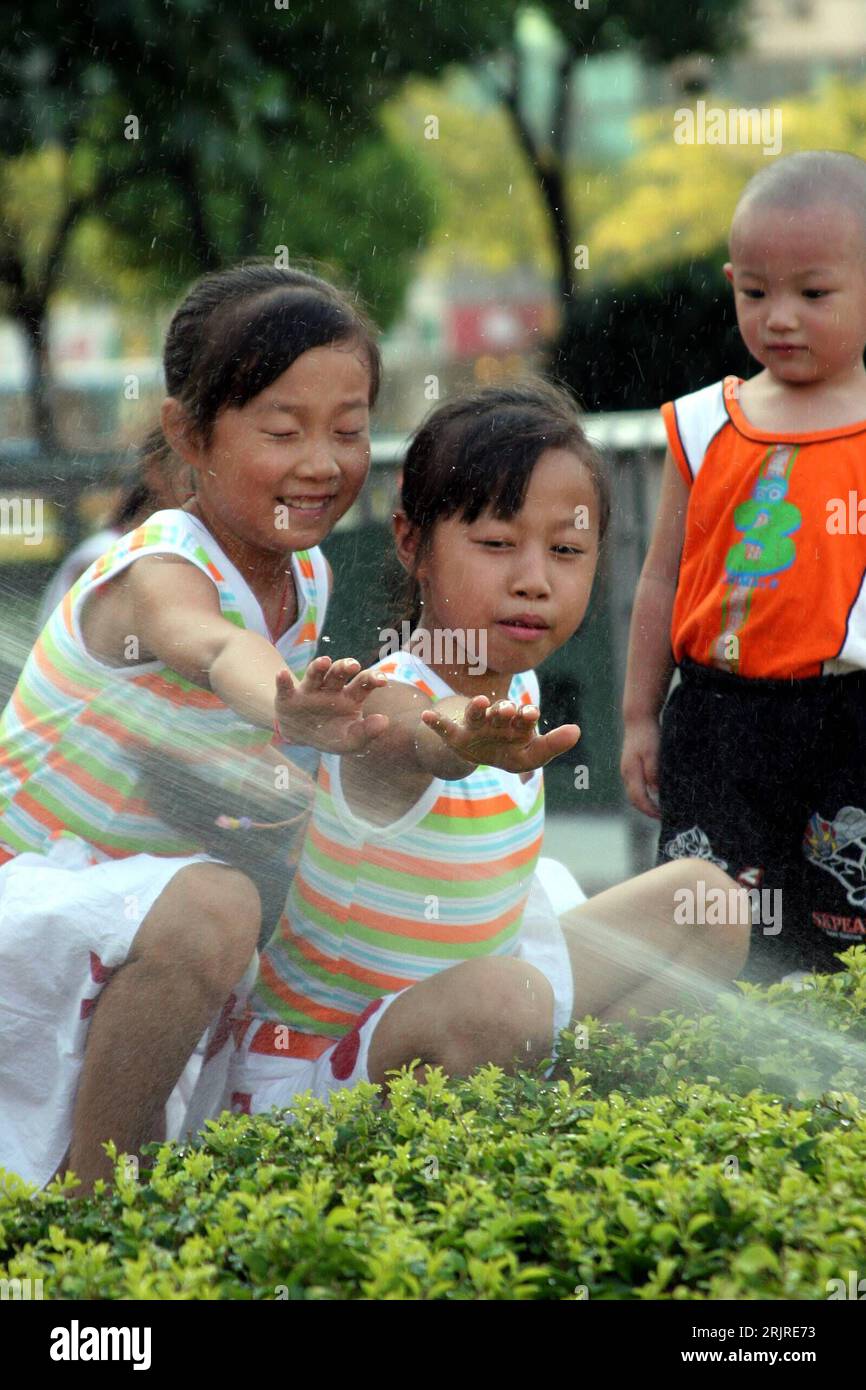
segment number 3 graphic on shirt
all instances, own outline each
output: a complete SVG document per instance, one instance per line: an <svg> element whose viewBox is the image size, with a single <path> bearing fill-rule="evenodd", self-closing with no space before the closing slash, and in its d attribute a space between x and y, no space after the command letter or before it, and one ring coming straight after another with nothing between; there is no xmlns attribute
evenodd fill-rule
<svg viewBox="0 0 866 1390"><path fill-rule="evenodd" d="M726 558L726 568L729 575L758 577L774 574L789 568L794 562L796 551L790 535L800 528L802 518L800 510L784 498L787 492L787 479L780 477L758 479L753 497L737 506L734 512L735 527L744 533L743 539L731 548Z"/></svg>

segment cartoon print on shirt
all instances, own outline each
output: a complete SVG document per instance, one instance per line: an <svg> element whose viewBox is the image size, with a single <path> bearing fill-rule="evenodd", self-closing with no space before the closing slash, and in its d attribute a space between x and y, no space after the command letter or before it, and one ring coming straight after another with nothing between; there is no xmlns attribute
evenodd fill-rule
<svg viewBox="0 0 866 1390"><path fill-rule="evenodd" d="M774 445L766 452L752 496L734 509L734 524L744 537L731 547L726 557L726 591L722 602L721 633L711 646L712 664L735 672L739 666L739 642L752 608L755 589L762 581L776 583L771 577L791 568L796 557L796 549L791 536L802 524L800 509L787 500L790 474L800 448L787 445Z"/></svg>

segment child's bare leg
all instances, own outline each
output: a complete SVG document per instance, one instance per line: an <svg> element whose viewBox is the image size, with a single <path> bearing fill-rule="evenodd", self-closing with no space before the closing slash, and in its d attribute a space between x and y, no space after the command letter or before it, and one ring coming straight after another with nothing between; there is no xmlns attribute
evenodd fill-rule
<svg viewBox="0 0 866 1390"><path fill-rule="evenodd" d="M675 923L675 891L704 882L706 888L737 889L734 880L706 860L682 860L657 868L598 896L561 917L575 977L575 1019L590 1014L608 1021L628 1021L632 1008L645 1017L672 1004L687 984L733 979L748 955L750 924L684 926ZM392 1004L371 1039L368 1063L370 1079L382 1085L387 1071L420 1059L421 1063L440 1065L448 1075L462 1076L490 1061L511 1072L519 1065L531 1068L551 1053L553 1041L553 991L545 976L531 965L513 959L488 957L454 966L411 988Z"/></svg>
<svg viewBox="0 0 866 1390"><path fill-rule="evenodd" d="M422 1064L441 1066L447 1075L462 1076L487 1063L494 1063L510 1073L518 1066L532 1067L550 1054L553 1040L553 991L547 979L534 966L511 958L487 957L461 963L411 987L391 1005L371 1038L367 1070L373 1082L384 1085L386 1072L420 1059Z"/></svg>
<svg viewBox="0 0 866 1390"><path fill-rule="evenodd" d="M260 923L259 894L244 873L218 864L201 862L179 871L159 896L137 932L126 962L103 989L93 1014L73 1117L73 1133L68 1158L86 1193L97 1178L111 1177L111 1166L100 1144L113 1138L119 1151L136 1155L143 1144L164 1135L164 1105L201 1036L245 972L257 943Z"/></svg>
<svg viewBox="0 0 866 1390"><path fill-rule="evenodd" d="M632 1009L644 1018L671 1006L689 985L706 986L735 977L747 958L750 934L750 922L734 921L727 925L680 924L675 921L677 903L674 894L685 887L696 893L699 880L707 889L722 888L726 895L739 885L709 860L679 860L654 869L594 897L560 918L570 953L575 986L574 1017L578 1019L589 1014L607 1021L627 1021Z"/></svg>

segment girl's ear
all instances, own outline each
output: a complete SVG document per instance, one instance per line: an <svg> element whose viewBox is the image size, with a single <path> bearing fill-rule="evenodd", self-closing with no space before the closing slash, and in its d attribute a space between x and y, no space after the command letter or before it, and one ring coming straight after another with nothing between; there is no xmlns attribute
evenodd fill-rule
<svg viewBox="0 0 866 1390"><path fill-rule="evenodd" d="M723 269L725 276L730 283L733 284L733 264L729 262L724 264Z"/></svg>
<svg viewBox="0 0 866 1390"><path fill-rule="evenodd" d="M164 436L173 451L193 469L203 468L200 446L194 436L188 416L182 405L176 398L169 397L164 400L161 410L161 423Z"/></svg>
<svg viewBox="0 0 866 1390"><path fill-rule="evenodd" d="M392 520L396 552L401 565L410 574L414 573L416 564L420 535L418 528L411 523L403 510L398 510L393 513Z"/></svg>

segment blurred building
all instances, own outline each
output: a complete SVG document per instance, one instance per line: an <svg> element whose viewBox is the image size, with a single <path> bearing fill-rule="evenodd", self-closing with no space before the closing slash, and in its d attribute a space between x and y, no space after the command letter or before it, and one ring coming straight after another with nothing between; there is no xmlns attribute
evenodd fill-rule
<svg viewBox="0 0 866 1390"><path fill-rule="evenodd" d="M721 59L694 54L663 68L648 67L632 50L598 55L588 62L576 65L573 74L572 149L589 163L621 160L634 152L633 120L639 111L709 91L724 105L763 106L781 98L818 92L830 76L857 81L866 77L866 3L862 0L753 0L747 26L749 45Z"/></svg>

